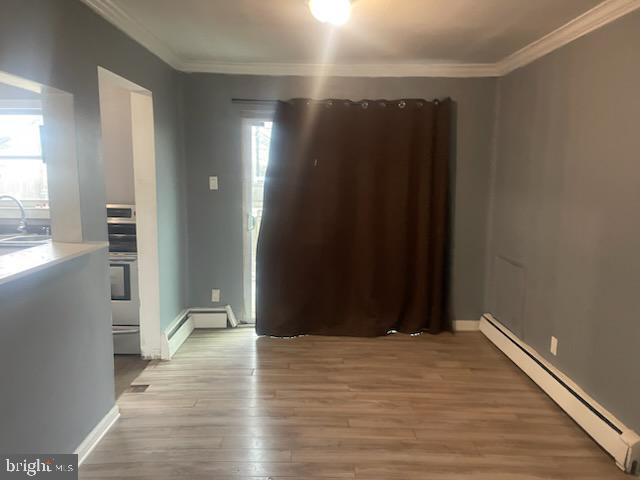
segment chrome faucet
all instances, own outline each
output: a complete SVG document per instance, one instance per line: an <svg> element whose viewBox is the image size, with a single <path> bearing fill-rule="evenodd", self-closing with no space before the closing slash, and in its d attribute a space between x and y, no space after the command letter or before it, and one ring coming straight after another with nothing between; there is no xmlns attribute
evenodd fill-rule
<svg viewBox="0 0 640 480"><path fill-rule="evenodd" d="M11 200L16 203L20 211L21 218L18 224L17 231L20 233L26 233L27 229L27 225L26 214L24 207L21 201L13 196L7 195L0 195L0 200L6 199Z"/></svg>

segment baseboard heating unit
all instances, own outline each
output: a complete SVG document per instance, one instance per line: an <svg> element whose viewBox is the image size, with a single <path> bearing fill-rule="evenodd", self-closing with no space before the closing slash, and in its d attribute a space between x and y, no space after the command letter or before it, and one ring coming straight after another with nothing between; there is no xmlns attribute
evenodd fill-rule
<svg viewBox="0 0 640 480"><path fill-rule="evenodd" d="M237 328L239 324L230 305L218 308L188 308L182 311L171 323L165 330L162 336L161 345L161 353L160 358L169 361L195 329L206 328L217 328L222 329L229 328Z"/></svg>
<svg viewBox="0 0 640 480"><path fill-rule="evenodd" d="M236 328L239 324L230 306L228 304L226 307L220 308L191 308L188 313L189 317L193 319L195 328L228 328L226 327Z"/></svg>
<svg viewBox="0 0 640 480"><path fill-rule="evenodd" d="M570 379L544 359L534 350L519 339L490 314L485 314L480 321L480 331L522 370L526 374L606 451L613 457L619 468L631 474L640 474L640 436L625 426L609 412L590 397Z"/></svg>

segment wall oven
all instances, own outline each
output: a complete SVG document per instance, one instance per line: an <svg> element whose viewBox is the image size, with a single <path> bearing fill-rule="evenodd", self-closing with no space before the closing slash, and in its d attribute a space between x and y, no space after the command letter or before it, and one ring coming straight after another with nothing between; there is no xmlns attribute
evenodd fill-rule
<svg viewBox="0 0 640 480"><path fill-rule="evenodd" d="M107 205L109 244L109 252L113 337L115 354L140 354L140 320L139 311L140 305L138 283L137 243L136 237L135 206L129 205Z"/></svg>
<svg viewBox="0 0 640 480"><path fill-rule="evenodd" d="M115 325L139 325L138 269L137 258L137 254L121 253L109 253L110 266L111 292L113 323Z"/></svg>

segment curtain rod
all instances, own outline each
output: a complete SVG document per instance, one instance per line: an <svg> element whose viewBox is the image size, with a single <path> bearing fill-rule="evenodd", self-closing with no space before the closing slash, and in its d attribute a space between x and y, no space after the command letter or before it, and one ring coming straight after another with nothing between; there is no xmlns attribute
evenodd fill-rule
<svg viewBox="0 0 640 480"><path fill-rule="evenodd" d="M236 98L232 98L231 101L232 103L236 103L240 104L245 103L256 104L254 103L271 104L276 104L279 100L257 99Z"/></svg>
<svg viewBox="0 0 640 480"><path fill-rule="evenodd" d="M266 99L259 99L237 98L232 98L231 102L235 104L261 104L274 105L283 100ZM436 105L441 101L437 98L432 100ZM359 101L351 101L354 103L361 103L367 100L361 100ZM325 101L330 99L324 100L313 100L320 102ZM408 98L403 100L409 100Z"/></svg>

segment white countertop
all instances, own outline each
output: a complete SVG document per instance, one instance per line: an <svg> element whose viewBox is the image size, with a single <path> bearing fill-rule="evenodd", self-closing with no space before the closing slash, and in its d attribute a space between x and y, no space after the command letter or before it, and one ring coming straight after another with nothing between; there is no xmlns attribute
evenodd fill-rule
<svg viewBox="0 0 640 480"><path fill-rule="evenodd" d="M108 247L108 242L71 243L51 242L42 245L23 249L18 251L0 256L0 285L64 262Z"/></svg>

